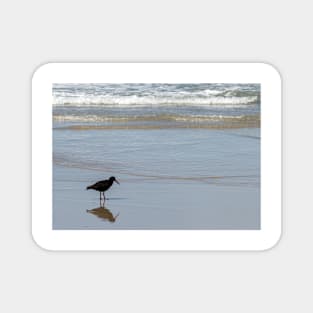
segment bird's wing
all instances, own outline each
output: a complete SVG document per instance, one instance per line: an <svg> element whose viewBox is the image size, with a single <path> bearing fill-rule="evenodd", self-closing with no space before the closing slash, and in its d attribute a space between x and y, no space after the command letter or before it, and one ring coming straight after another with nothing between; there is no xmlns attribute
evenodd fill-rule
<svg viewBox="0 0 313 313"><path fill-rule="evenodd" d="M104 180L96 182L93 186L96 187L102 187L108 183L107 180Z"/></svg>

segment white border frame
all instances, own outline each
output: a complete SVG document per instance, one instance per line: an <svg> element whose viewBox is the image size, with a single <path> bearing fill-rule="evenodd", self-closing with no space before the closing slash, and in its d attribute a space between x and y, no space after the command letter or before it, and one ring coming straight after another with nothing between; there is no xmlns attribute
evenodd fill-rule
<svg viewBox="0 0 313 313"><path fill-rule="evenodd" d="M265 250L271 248L279 241L281 233L281 79L277 70L270 65L263 63L49 63L40 67L35 71L32 81L32 232L34 240L40 247L50 250ZM52 230L52 87L52 83L261 83L261 230Z"/></svg>

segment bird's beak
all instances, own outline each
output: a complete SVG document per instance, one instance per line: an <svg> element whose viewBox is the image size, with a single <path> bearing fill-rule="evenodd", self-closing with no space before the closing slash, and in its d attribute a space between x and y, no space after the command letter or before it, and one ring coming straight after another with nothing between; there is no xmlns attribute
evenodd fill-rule
<svg viewBox="0 0 313 313"><path fill-rule="evenodd" d="M116 178L115 181L117 184L120 184L117 180Z"/></svg>

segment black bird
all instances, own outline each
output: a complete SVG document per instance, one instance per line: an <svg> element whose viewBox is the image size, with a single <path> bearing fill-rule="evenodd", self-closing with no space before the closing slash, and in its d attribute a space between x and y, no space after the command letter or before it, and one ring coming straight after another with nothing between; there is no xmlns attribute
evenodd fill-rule
<svg viewBox="0 0 313 313"><path fill-rule="evenodd" d="M119 184L119 183L115 177L111 177L107 180L104 180L96 182L95 184L91 185L86 188L87 190L89 189L93 189L100 192L100 205L101 203L101 193L103 193L103 200L105 200L105 197L104 192L108 190L112 185L114 181Z"/></svg>

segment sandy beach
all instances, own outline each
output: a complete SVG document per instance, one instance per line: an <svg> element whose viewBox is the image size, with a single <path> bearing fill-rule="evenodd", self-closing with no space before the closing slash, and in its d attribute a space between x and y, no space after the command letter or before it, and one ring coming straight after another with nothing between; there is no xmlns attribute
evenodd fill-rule
<svg viewBox="0 0 313 313"><path fill-rule="evenodd" d="M260 110L258 86L208 84L200 85L136 85L72 85L62 85L55 88L55 99L53 128L53 229L260 229ZM98 191L86 190L86 186L114 175L122 184L114 184L106 193L105 208L100 208Z"/></svg>
<svg viewBox="0 0 313 313"><path fill-rule="evenodd" d="M54 169L55 183L53 203L54 207L53 222L53 229L256 229L260 228L259 209L259 194L257 190L233 186L219 186L218 179L206 184L186 181L178 184L170 181L156 181L142 180L130 182L126 176L119 179L121 184L113 186L106 194L105 209L109 210L113 217L118 216L114 222L109 214L101 217L101 209L98 216L86 210L99 209L99 192L85 190L87 178L97 176L92 171L57 167Z"/></svg>
<svg viewBox="0 0 313 313"><path fill-rule="evenodd" d="M121 164L128 162L128 166L117 166L114 162L106 159L104 154L103 163L96 164L79 161L69 163L55 158L53 183L53 229L258 229L260 225L260 197L258 168L254 169L251 153L260 144L258 139L241 136L237 137L235 132L228 134L213 131L201 130L196 138L204 137L206 142L200 150L194 147L191 152L187 145L180 146L184 149L178 154L178 147L173 155L159 144L155 151L147 150L152 154L140 152L130 154L125 152L128 143L123 144L123 152L117 153L111 143L109 150L118 154L113 159ZM121 185L114 184L106 194L105 208L111 212L113 217L117 216L115 222L110 221L110 213L106 219L86 211L99 208L99 192L91 190L85 190L86 186L99 180L105 179L112 175L116 176ZM151 139L154 134L144 131L120 131L120 137L132 138L143 136ZM113 135L99 130L96 134L89 135L97 141L96 135L101 137ZM181 130L172 131L171 136L164 129L167 135L167 139L176 138ZM241 153L236 158L232 147L228 141L237 146ZM210 169L202 158L212 165ZM222 145L217 153L216 146L220 146L220 141ZM189 161L191 169L185 168ZM231 161L235 167L227 165ZM148 156L153 155L154 162ZM76 151L69 146L69 150ZM210 156L204 152L211 152ZM72 133L71 138L76 139ZM194 134L189 135L195 138Z"/></svg>

